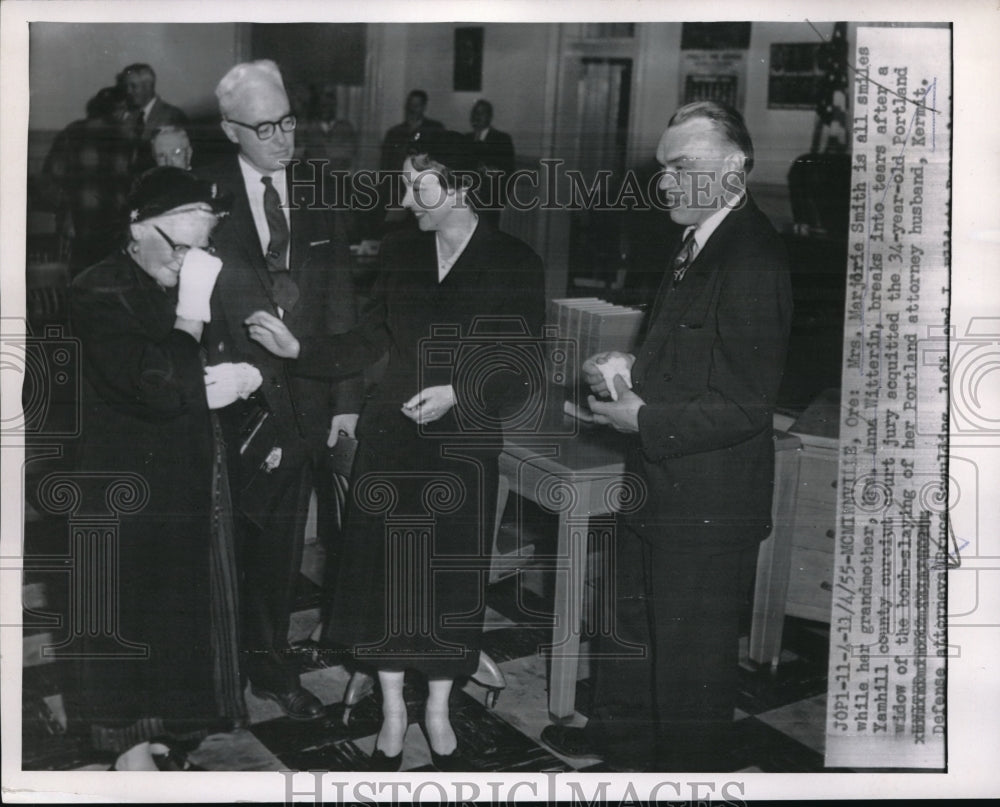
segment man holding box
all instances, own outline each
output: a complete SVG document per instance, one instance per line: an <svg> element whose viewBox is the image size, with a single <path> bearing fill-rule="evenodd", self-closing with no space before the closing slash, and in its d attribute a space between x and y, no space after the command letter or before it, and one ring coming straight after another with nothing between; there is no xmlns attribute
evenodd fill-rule
<svg viewBox="0 0 1000 807"><path fill-rule="evenodd" d="M772 419L787 348L792 307L787 257L778 234L747 193L744 180L753 163L753 145L739 113L715 102L697 102L678 109L661 138L656 155L664 170L659 186L667 195L672 220L688 228L650 308L648 326L634 355L615 352L593 355L582 364L583 375L596 396L589 399L597 421L628 436L626 469L646 482L645 503L618 519L613 583L617 639L647 647L644 659L595 657L594 709L586 728L547 726L541 739L565 756L603 755L613 767L662 771L717 771L729 769L737 678L738 632L755 570L758 544L769 534L774 470Z"/></svg>

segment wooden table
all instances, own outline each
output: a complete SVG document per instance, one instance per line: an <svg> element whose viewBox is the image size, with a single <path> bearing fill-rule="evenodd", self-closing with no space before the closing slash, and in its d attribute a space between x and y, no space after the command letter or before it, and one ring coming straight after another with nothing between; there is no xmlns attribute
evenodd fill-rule
<svg viewBox="0 0 1000 807"><path fill-rule="evenodd" d="M546 439L509 438L499 459L500 479L497 512L498 522L511 491L559 515L556 554L550 567L555 571L555 594L549 694L549 710L552 720L561 721L574 716L587 564L588 537L600 542L602 550L612 549L613 525L591 531L590 519L627 508L642 485L638 480L625 478L623 438L607 428L589 428L575 436ZM780 649L780 625L788 579L792 498L798 475L798 439L776 431L777 462L774 531L761 547L750 649L751 659L775 663Z"/></svg>

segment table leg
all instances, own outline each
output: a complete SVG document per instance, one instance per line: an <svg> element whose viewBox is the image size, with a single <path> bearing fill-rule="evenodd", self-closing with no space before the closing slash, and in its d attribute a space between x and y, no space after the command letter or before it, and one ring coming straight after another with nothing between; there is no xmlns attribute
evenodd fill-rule
<svg viewBox="0 0 1000 807"><path fill-rule="evenodd" d="M555 584L553 643L551 649L551 669L549 695L549 710L552 720L559 721L571 718L575 711L576 678L578 670L587 551L588 523L586 519L573 519L564 511L560 514L557 550L557 565L564 567L556 571ZM581 495L581 500L586 501L586 497Z"/></svg>
<svg viewBox="0 0 1000 807"><path fill-rule="evenodd" d="M794 532L795 498L799 472L799 452L795 448L776 451L774 502L772 512L773 529L771 535L761 545L758 560L749 650L749 658L760 664L769 663L773 670L777 668L780 656L791 561L791 549Z"/></svg>
<svg viewBox="0 0 1000 807"><path fill-rule="evenodd" d="M510 492L510 481L502 469L499 477L497 501L494 526L492 537L489 579L490 584L497 582L500 577L500 570L497 565L497 560L499 556L497 545L499 530Z"/></svg>

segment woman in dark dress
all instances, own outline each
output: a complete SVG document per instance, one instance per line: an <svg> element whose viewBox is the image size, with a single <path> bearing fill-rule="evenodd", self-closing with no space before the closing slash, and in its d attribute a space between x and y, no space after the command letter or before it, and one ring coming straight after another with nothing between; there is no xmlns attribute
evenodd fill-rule
<svg viewBox="0 0 1000 807"><path fill-rule="evenodd" d="M377 669L383 697L383 720L372 759L374 769L399 770L407 719L402 680L407 668L426 675L429 692L423 725L436 767L445 771L463 768L447 707L453 680L476 672L485 605L484 585L490 559L503 421L510 413L523 411L542 378L536 354L524 346L539 332L544 312L543 263L527 245L488 226L471 207L457 171L475 167L470 147L457 132L431 132L412 145L403 169L406 207L414 212L419 229L394 233L382 243L382 270L361 325L349 334L298 341L278 319L262 311L249 318L250 335L273 352L293 359L298 374L332 377L357 371L389 352L383 380L370 392L357 428L359 447L353 471L341 564L325 639L351 647L356 660Z"/></svg>
<svg viewBox="0 0 1000 807"><path fill-rule="evenodd" d="M124 478L132 493L118 523L116 547L97 546L105 537L89 533L90 553L117 552L118 635L86 637L87 657L79 663L78 716L96 748L119 754L118 769L186 768L180 749L195 746L210 728L246 718L237 666L235 577L225 464L213 410L251 392L260 382L260 373L247 365L221 365L205 372L200 343L203 327L210 318L209 299L221 262L204 250L224 205L210 185L177 168L154 168L141 177L129 198L128 244L78 276L70 288L70 322L82 348L84 384L82 433L77 460L85 506L108 508L110 479Z"/></svg>

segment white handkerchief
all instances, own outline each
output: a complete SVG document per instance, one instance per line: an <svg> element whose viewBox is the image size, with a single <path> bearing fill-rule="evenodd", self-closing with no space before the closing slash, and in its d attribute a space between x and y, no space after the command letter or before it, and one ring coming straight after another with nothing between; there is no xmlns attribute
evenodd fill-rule
<svg viewBox="0 0 1000 807"><path fill-rule="evenodd" d="M627 360L621 356L613 356L605 362L596 365L600 371L607 385L612 401L618 401L618 394L614 382L614 376L620 375L630 390L632 387L632 382L630 370Z"/></svg>

